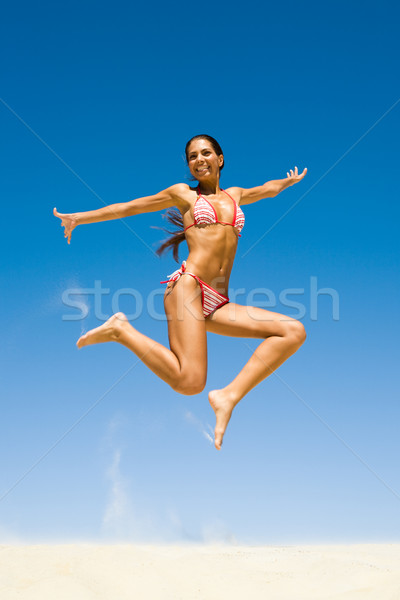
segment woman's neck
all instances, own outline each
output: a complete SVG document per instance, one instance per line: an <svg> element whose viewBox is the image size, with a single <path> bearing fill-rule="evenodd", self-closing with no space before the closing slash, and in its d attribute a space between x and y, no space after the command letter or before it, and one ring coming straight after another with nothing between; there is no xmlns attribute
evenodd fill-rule
<svg viewBox="0 0 400 600"><path fill-rule="evenodd" d="M205 181L199 182L198 180L198 189L202 194L209 195L218 195L218 194L221 190L219 183L219 177L217 180L211 181Z"/></svg>

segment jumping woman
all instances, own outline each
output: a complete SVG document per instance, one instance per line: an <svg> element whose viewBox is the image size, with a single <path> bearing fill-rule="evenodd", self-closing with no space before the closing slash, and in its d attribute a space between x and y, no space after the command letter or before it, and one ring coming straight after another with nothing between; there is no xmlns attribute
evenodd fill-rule
<svg viewBox="0 0 400 600"><path fill-rule="evenodd" d="M297 168L288 172L285 179L267 181L264 185L248 189L233 187L223 190L220 186L220 174L224 164L223 152L217 141L208 135L197 135L187 142L185 151L190 173L197 182L197 188L180 182L154 195L81 213L61 214L54 208L54 215L60 219L69 244L75 226L169 209L169 220L181 228L159 248L158 254L171 247L177 261L179 243L186 239L189 251L188 258L168 279L164 298L164 305L168 323L169 349L137 331L120 311L102 325L81 336L77 343L78 348L93 344L112 341L120 343L136 354L153 372L179 393L190 395L199 393L205 388L207 373L207 331L226 336L263 339L261 344L232 382L223 388L209 392L209 401L216 415L215 447L220 450L224 434L234 408L245 395L274 371L302 345L306 336L303 325L295 319L263 309L230 303L227 295L230 277L239 237L244 225L244 216L241 206L276 196L286 188L300 181L306 174L307 168L299 175Z"/></svg>

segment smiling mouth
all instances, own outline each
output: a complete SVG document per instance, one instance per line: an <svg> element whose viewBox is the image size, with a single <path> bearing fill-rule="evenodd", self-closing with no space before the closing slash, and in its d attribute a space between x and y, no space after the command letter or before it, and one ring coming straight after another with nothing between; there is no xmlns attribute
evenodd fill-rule
<svg viewBox="0 0 400 600"><path fill-rule="evenodd" d="M200 173L205 171L208 170L208 167L204 167L204 168L197 169L196 171Z"/></svg>

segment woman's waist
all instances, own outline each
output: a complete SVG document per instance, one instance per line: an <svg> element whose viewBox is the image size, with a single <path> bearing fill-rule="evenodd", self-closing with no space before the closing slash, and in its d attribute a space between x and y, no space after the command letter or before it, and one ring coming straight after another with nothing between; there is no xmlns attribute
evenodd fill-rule
<svg viewBox="0 0 400 600"><path fill-rule="evenodd" d="M186 261L185 271L191 273L199 278L220 293L227 295L232 264L219 264L213 261L207 263L193 259L190 253Z"/></svg>

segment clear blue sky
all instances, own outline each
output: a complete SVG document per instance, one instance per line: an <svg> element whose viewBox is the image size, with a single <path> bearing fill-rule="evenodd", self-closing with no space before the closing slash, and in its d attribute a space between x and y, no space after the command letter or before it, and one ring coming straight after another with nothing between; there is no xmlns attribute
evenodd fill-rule
<svg viewBox="0 0 400 600"><path fill-rule="evenodd" d="M398 354L399 256L398 136L400 120L398 73L398 6L395 2L269 3L252 1L241 4L90 2L64 4L19 2L3 7L0 31L2 56L0 124L2 234L1 303L2 307L0 457L1 461L0 542L11 540L232 540L249 543L271 543L400 540L400 473ZM265 287L276 295L289 288L305 289L289 299L303 302L308 339L299 352L243 400L233 416L219 454L203 434L215 423L206 392L229 382L244 363L257 342L209 336L209 376L206 391L193 397L178 396L122 346L110 344L77 350L74 344L82 331L97 325L92 297L82 296L90 311L84 321L66 321L62 316L78 314L61 303L64 290L92 288L96 280L111 291L100 304L104 314L112 314L112 295L123 288L133 289L145 300L176 267L170 255L160 260L152 251L164 234L151 227L164 224L160 213L111 222L77 228L68 247L52 211L84 211L154 193L174 183L189 181L183 157L186 140L198 133L208 133L220 140L226 162L221 185L249 187L285 176L288 168L308 166L307 179L278 197L245 207L246 221L231 280L232 291L244 286L246 293ZM167 343L166 324L142 310L133 325L160 342ZM319 296L317 318L311 318L311 281L337 291L340 317L333 319L331 297ZM134 314L137 298L125 294L118 307ZM295 317L297 311L278 302L273 309ZM162 311L161 296L156 296L156 309Z"/></svg>

